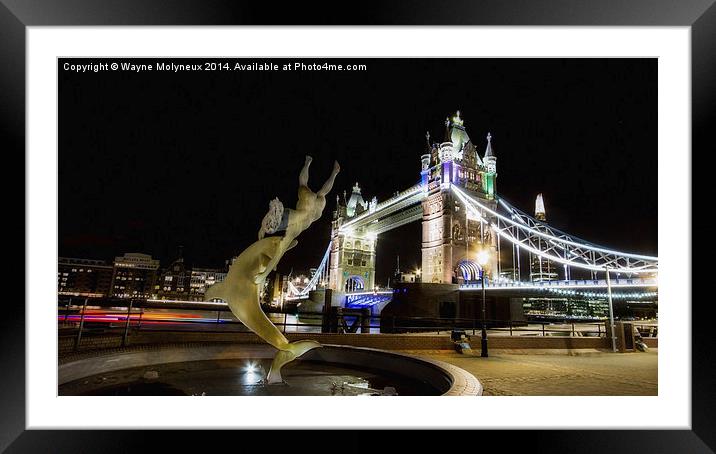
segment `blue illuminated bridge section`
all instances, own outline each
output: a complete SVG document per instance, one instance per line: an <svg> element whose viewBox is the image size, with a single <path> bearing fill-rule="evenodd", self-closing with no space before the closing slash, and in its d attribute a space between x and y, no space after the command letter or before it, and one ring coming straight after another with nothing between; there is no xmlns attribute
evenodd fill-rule
<svg viewBox="0 0 716 454"><path fill-rule="evenodd" d="M365 308L372 308L377 305L386 304L392 299L393 291L389 290L390 291L365 292L351 293L345 294L345 307L358 309Z"/></svg>

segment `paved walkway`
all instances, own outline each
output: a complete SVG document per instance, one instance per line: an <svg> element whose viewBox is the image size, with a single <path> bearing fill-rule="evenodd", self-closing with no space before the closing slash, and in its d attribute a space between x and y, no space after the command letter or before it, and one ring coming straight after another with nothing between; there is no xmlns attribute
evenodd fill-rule
<svg viewBox="0 0 716 454"><path fill-rule="evenodd" d="M479 348L470 355L447 351L411 351L407 353L447 362L467 370L479 379L484 388L484 395L541 395L545 396L568 395L658 395L658 384L657 349L651 349L645 353L615 353L592 350L573 350L568 353L551 350L527 351L508 350L492 351L489 358L480 358Z"/></svg>

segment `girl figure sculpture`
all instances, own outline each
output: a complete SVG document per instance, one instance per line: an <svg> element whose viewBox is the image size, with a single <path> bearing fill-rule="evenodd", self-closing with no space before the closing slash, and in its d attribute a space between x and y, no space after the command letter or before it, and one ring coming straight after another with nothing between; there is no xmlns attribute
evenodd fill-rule
<svg viewBox="0 0 716 454"><path fill-rule="evenodd" d="M312 160L311 156L306 156L305 163L299 175L298 201L295 210L289 210L285 213L282 203L276 198L270 202L270 208L262 223L259 233L259 240L263 238L266 233L274 233L281 230L286 230L286 238L294 239L313 222L320 218L326 203L326 196L332 188L335 178L340 170L339 164L335 161L333 172L323 186L317 193L313 193L308 186L308 172Z"/></svg>
<svg viewBox="0 0 716 454"><path fill-rule="evenodd" d="M269 211L264 218L258 235L259 239L247 248L235 259L230 267L225 280L208 288L205 297L206 301L217 298L224 300L237 318L247 327L275 348L279 350L274 359L266 379L267 383L283 383L280 371L284 365L314 348L320 347L320 343L309 340L303 340L290 343L260 308L260 291L269 273L275 269L277 264L286 252L297 244L296 237L305 230L316 220L320 218L326 203L325 197L331 190L335 179L341 168L335 161L332 174L317 193L313 193L308 187L308 171L312 160L311 156L306 156L305 164L299 175L298 201L295 210L290 209L284 210L283 205L277 198L269 202ZM285 235L266 237L264 235L284 231Z"/></svg>

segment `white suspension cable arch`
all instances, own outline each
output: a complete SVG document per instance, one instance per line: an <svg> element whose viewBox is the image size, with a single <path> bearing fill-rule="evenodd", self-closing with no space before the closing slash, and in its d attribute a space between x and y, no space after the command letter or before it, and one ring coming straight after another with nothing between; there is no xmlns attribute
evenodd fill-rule
<svg viewBox="0 0 716 454"><path fill-rule="evenodd" d="M503 201L502 205L506 207L513 217L517 217L519 222L493 210L466 194L457 187L451 186L452 191L465 205L471 212L483 222L487 223L481 212L485 212L495 217L497 222L490 222L490 228L502 238L529 252L555 262L592 271L604 271L608 268L611 272L636 273L653 273L658 272L658 257L647 256L621 252L595 245L591 243L575 241L575 238L536 220L515 209ZM535 243L535 238L543 238L548 241ZM562 251L557 254L557 249Z"/></svg>

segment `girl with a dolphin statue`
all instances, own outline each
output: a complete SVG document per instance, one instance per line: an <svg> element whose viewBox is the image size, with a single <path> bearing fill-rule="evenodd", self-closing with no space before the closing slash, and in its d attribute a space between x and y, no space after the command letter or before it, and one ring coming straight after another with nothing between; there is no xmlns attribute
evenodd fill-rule
<svg viewBox="0 0 716 454"><path fill-rule="evenodd" d="M285 209L277 197L269 203L269 211L263 219L258 235L259 239L247 248L233 261L223 282L217 283L208 288L205 296L206 300L220 299L226 302L233 313L243 324L279 351L275 356L266 379L267 384L282 383L281 368L285 365L310 350L321 346L317 341L305 340L289 342L283 334L269 319L261 309L259 295L265 281L270 272L275 270L278 263L286 252L297 245L297 237L321 216L326 204L326 196L332 188L335 179L341 168L336 161L331 175L318 192L312 192L308 186L308 173L312 158L307 156L299 177L298 200L295 210ZM264 236L285 230L284 236Z"/></svg>

